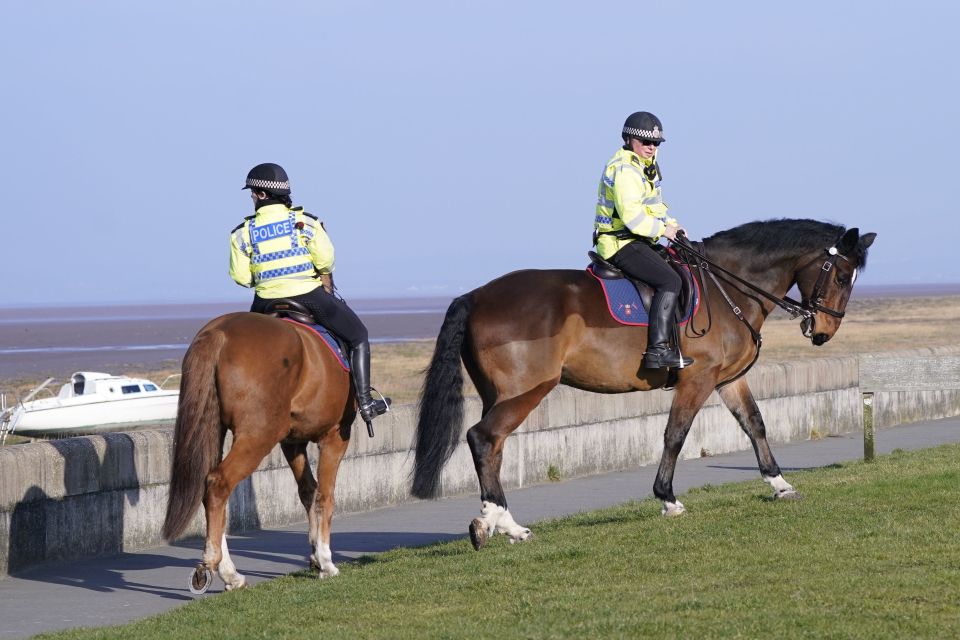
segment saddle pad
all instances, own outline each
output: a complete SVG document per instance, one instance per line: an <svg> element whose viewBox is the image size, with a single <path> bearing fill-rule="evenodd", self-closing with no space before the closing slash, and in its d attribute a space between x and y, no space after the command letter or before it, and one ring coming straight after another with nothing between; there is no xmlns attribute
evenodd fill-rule
<svg viewBox="0 0 960 640"><path fill-rule="evenodd" d="M585 270L599 282L604 293L608 309L612 317L618 322L625 325L644 326L649 325L649 315L642 302L641 296L633 282L626 278L606 279L596 276L591 265ZM699 303L699 289L695 279L689 276L689 270L684 284L692 283L692 295L688 297L690 301L684 312L682 318L678 324L683 326L693 316Z"/></svg>
<svg viewBox="0 0 960 640"><path fill-rule="evenodd" d="M346 371L350 371L350 366L337 340L325 326L313 324L304 324L288 318L282 318L282 320L303 326L317 334L334 355L337 359L341 366Z"/></svg>

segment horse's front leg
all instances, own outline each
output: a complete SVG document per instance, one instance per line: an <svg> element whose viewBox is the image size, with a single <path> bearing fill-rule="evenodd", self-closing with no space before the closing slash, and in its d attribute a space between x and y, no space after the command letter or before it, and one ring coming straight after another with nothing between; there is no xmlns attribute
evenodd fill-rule
<svg viewBox="0 0 960 640"><path fill-rule="evenodd" d="M712 386L695 378L690 378L677 385L675 394L664 435L664 447L653 489L655 496L663 502L661 514L665 516L679 516L685 512L685 507L675 496L672 484L676 463L690 428L695 417L712 390Z"/></svg>
<svg viewBox="0 0 960 640"><path fill-rule="evenodd" d="M313 510L316 515L310 518L310 540L314 545L310 563L319 570L319 578L338 576L339 570L333 562L330 542L332 518L334 509L334 493L338 469L347 447L350 430L350 425L343 425L330 430L318 443L320 452L317 469L318 482Z"/></svg>
<svg viewBox="0 0 960 640"><path fill-rule="evenodd" d="M745 378L741 378L723 387L718 391L721 398L750 440L755 452L762 477L774 490L774 497L778 499L800 499L800 494L783 478L781 470L775 460L768 443L764 423L759 409L753 397Z"/></svg>

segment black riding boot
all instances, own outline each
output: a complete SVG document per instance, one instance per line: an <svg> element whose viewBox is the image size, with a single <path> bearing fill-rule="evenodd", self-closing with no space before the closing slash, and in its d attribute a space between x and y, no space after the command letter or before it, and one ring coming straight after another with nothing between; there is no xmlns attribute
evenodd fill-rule
<svg viewBox="0 0 960 640"><path fill-rule="evenodd" d="M350 363L358 400L360 416L367 425L368 434L373 437L372 419L387 412L391 403L390 398L374 399L371 394L370 377L370 349L368 340L357 344L350 353Z"/></svg>
<svg viewBox="0 0 960 640"><path fill-rule="evenodd" d="M643 366L650 369L686 367L693 363L692 359L681 356L679 350L669 344L669 334L675 320L675 314L679 296L674 292L656 291L651 303L648 331L648 347L643 360Z"/></svg>

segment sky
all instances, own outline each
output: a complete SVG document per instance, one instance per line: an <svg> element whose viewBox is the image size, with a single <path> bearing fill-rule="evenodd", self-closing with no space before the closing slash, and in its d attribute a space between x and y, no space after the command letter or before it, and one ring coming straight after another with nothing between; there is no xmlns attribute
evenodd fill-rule
<svg viewBox="0 0 960 640"><path fill-rule="evenodd" d="M322 219L337 249L336 281L344 298L455 296L520 268L583 268L587 263L597 185L603 166L619 146L622 123L631 111L650 110L662 120L666 142L660 147L664 200L694 240L755 219L810 217L879 233L860 283L881 285L960 282L956 254L955 151L960 145L958 82L960 3L952 2L529 2L184 2L1 0L3 84L0 90L0 175L6 180L0 267L5 293L0 306L247 301L253 295L228 277L228 235L253 209L243 185L247 170L263 161L280 163L290 175L294 201Z"/></svg>

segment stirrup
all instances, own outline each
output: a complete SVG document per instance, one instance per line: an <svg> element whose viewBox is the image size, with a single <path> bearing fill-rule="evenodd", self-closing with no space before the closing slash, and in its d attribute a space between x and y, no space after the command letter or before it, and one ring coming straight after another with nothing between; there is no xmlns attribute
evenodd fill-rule
<svg viewBox="0 0 960 640"><path fill-rule="evenodd" d="M677 368L684 368L693 364L694 360L683 356L677 348L668 347L649 351L644 353L643 360L643 368L650 369Z"/></svg>
<svg viewBox="0 0 960 640"><path fill-rule="evenodd" d="M369 403L358 402L360 415L366 425L369 438L374 436L374 432L372 424L372 419L390 411L390 406L393 401L374 388L370 390L380 396L378 400L371 396Z"/></svg>

